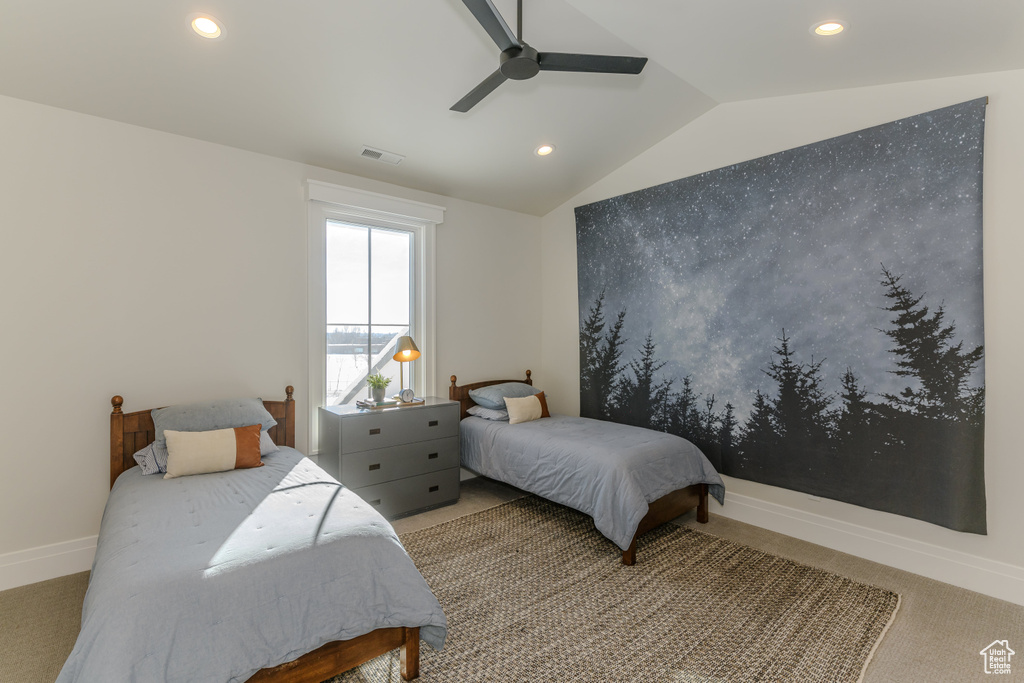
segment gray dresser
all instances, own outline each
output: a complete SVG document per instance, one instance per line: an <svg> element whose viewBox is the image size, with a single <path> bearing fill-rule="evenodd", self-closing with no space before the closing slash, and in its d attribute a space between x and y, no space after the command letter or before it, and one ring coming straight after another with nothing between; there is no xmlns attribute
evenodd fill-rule
<svg viewBox="0 0 1024 683"><path fill-rule="evenodd" d="M322 467L388 518L394 518L453 503L459 499L460 462L459 441L459 402L427 396L423 403L415 406L368 410L347 406L333 406L319 409L320 461Z"/></svg>

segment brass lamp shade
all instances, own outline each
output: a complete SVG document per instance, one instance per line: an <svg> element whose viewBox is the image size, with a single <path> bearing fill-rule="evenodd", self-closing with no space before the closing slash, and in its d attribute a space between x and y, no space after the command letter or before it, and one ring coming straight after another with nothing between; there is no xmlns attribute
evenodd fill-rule
<svg viewBox="0 0 1024 683"><path fill-rule="evenodd" d="M421 354L411 336L401 336L398 341L395 354L393 356L393 360L398 361L400 369L400 392L404 387L404 362L412 361L418 359Z"/></svg>
<svg viewBox="0 0 1024 683"><path fill-rule="evenodd" d="M418 359L421 354L411 336L403 336L399 338L393 360L401 362L412 361Z"/></svg>

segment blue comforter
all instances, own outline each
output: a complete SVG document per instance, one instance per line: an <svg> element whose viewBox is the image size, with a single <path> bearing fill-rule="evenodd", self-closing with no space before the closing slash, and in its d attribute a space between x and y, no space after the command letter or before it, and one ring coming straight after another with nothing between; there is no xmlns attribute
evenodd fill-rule
<svg viewBox="0 0 1024 683"><path fill-rule="evenodd" d="M265 467L164 480L158 476L143 476L136 466L118 478L105 509L78 640L58 679L58 683L125 681L210 682L243 681L262 668L278 665L331 641L349 639L382 627L420 626L422 639L435 648L443 647L447 622L440 606L385 519L295 449L283 448L264 458Z"/></svg>
<svg viewBox="0 0 1024 683"><path fill-rule="evenodd" d="M511 425L507 422L468 417L461 422L461 449L462 465L474 471L578 510L593 517L597 529L624 551L628 549L639 523L647 513L649 503L675 490L699 483L709 484L709 491L720 503L724 503L724 486L721 478L704 454L690 442L678 436L631 426L585 418L555 415L549 418Z"/></svg>

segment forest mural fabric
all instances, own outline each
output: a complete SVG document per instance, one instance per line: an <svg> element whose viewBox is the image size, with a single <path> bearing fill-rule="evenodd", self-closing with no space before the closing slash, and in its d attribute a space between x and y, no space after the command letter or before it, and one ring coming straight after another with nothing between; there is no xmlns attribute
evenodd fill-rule
<svg viewBox="0 0 1024 683"><path fill-rule="evenodd" d="M721 473L903 515L966 532L985 533L982 229L983 138L985 97L576 208L580 315L581 415L675 433L697 444Z"/></svg>

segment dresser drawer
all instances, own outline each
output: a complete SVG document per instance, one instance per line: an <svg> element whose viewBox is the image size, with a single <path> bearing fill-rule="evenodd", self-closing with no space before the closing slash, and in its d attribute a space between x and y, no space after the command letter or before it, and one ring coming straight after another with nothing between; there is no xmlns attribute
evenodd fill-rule
<svg viewBox="0 0 1024 683"><path fill-rule="evenodd" d="M371 451L346 454L342 456L340 479L348 488L358 488L402 478L458 467L460 463L459 438L454 436L446 438L376 449Z"/></svg>
<svg viewBox="0 0 1024 683"><path fill-rule="evenodd" d="M397 445L457 436L459 427L459 408L457 404L423 408L405 408L379 413L368 413L349 416L342 420L340 446L340 454L353 453Z"/></svg>
<svg viewBox="0 0 1024 683"><path fill-rule="evenodd" d="M460 471L458 467L354 489L352 490L386 517L393 518L412 512L416 512L454 502L459 499L459 487Z"/></svg>

